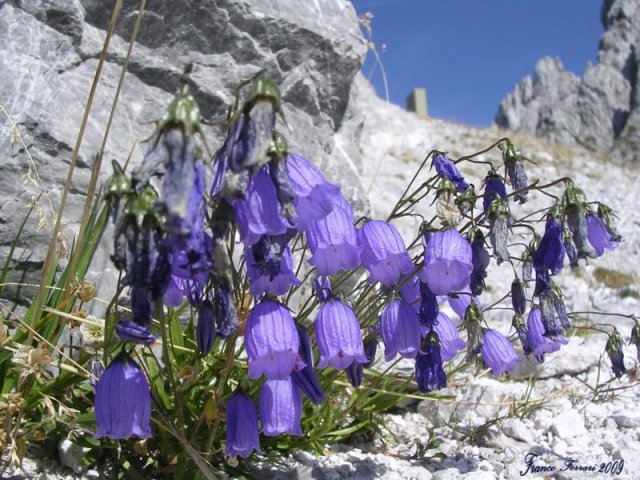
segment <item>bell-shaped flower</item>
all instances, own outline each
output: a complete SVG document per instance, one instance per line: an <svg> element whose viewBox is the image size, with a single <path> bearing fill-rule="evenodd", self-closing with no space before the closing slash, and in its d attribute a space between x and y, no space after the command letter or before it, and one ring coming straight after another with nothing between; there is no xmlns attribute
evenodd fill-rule
<svg viewBox="0 0 640 480"><path fill-rule="evenodd" d="M441 352L442 360L445 361L451 360L461 350L465 348L466 344L460 337L457 328L451 319L444 312L439 312L437 322L434 326L433 329L438 335L441 345Z"/></svg>
<svg viewBox="0 0 640 480"><path fill-rule="evenodd" d="M599 257L603 255L606 250L612 250L616 248L618 244L612 237L602 219L596 213L590 213L586 216L588 231L588 238L589 242L594 249L597 256Z"/></svg>
<svg viewBox="0 0 640 480"><path fill-rule="evenodd" d="M157 340L148 328L130 320L123 320L116 323L115 329L118 336L124 341L129 342L151 345Z"/></svg>
<svg viewBox="0 0 640 480"><path fill-rule="evenodd" d="M423 341L416 358L415 374L418 390L425 393L444 388L447 386L447 378L443 366L443 361L441 355L441 350L440 341L437 333L430 331Z"/></svg>
<svg viewBox="0 0 640 480"><path fill-rule="evenodd" d="M421 298L419 312L419 321L420 325L427 328L430 331L437 320L439 309L438 297L431 290L426 282L420 281L419 287Z"/></svg>
<svg viewBox="0 0 640 480"><path fill-rule="evenodd" d="M360 250L357 239L357 232L354 226L354 213L350 204L342 195L338 195L335 200L334 208L325 218L313 221L306 232L306 240L312 255L307 262L315 267L320 275L332 275L342 270L354 269L360 265Z"/></svg>
<svg viewBox="0 0 640 480"><path fill-rule="evenodd" d="M151 406L151 396L148 382L143 372L133 359L125 353L120 353L111 363L98 380L95 392L95 409L97 428L95 438L127 439L134 435L140 438L151 438L150 422Z"/></svg>
<svg viewBox="0 0 640 480"><path fill-rule="evenodd" d="M502 199L506 200L507 198L506 188L502 179L498 172L492 168L485 178L484 183L483 206L483 210L487 215L491 202L497 199Z"/></svg>
<svg viewBox="0 0 640 480"><path fill-rule="evenodd" d="M488 329L484 331L482 343L481 352L484 363L490 368L494 376L498 376L506 372L509 372L522 360L515 351L512 345L506 337L496 330Z"/></svg>
<svg viewBox="0 0 640 480"><path fill-rule="evenodd" d="M414 267L401 236L395 227L385 221L373 220L366 223L358 232L358 238L361 249L361 257L363 265L370 273L368 281L372 284L379 282L383 285L389 287L394 285L402 275L410 273Z"/></svg>
<svg viewBox="0 0 640 480"><path fill-rule="evenodd" d="M518 315L524 315L526 308L527 303L525 290L523 281L517 278L512 282L511 289L511 295L512 305L514 312Z"/></svg>
<svg viewBox="0 0 640 480"><path fill-rule="evenodd" d="M617 378L621 377L626 372L626 368L624 364L624 360L623 343L619 333L614 326L614 331L609 337L606 344L605 349L608 355L612 365L612 371Z"/></svg>
<svg viewBox="0 0 640 480"><path fill-rule="evenodd" d="M364 352L362 338L359 324L354 312L349 306L336 299L326 301L321 307L315 321L315 328L316 340L320 354L320 360L317 368L325 368L328 364L337 369L345 369L354 362L365 364L368 360Z"/></svg>
<svg viewBox="0 0 640 480"><path fill-rule="evenodd" d="M264 374L267 379L283 379L288 378L294 368L300 369L304 367L304 363L299 358L299 335L292 317L288 310L280 304L270 301L264 301L254 306L248 316L245 331L245 346L248 357L248 378L256 379Z"/></svg>
<svg viewBox="0 0 640 480"><path fill-rule="evenodd" d="M508 176L513 189L513 190L519 192L514 195L514 199L521 204L525 203L529 192L525 190L528 185L528 181L523 163L524 157L518 148L510 142L507 142L507 146L503 151L503 157Z"/></svg>
<svg viewBox="0 0 640 480"><path fill-rule="evenodd" d="M300 285L300 281L293 272L293 261L290 247L285 243L278 242L278 238L264 235L256 244L246 249L246 267L250 283L251 294L257 297L264 293L278 296L286 294L292 286Z"/></svg>
<svg viewBox="0 0 640 480"><path fill-rule="evenodd" d="M432 167L435 167L437 173L451 181L455 186L457 191L461 193L468 189L469 185L459 171L454 163L444 154L437 154L432 160Z"/></svg>
<svg viewBox="0 0 640 480"><path fill-rule="evenodd" d="M231 286L229 279L225 277L221 277L216 279L213 290L213 309L217 332L222 338L226 338L232 335L238 330L239 324Z"/></svg>
<svg viewBox="0 0 640 480"><path fill-rule="evenodd" d="M312 221L324 219L333 209L333 205L340 191L340 187L328 182L320 170L311 162L296 154L289 153L286 158L289 179L296 195L295 206L297 213L297 218L295 224L297 230L301 232L307 230Z"/></svg>
<svg viewBox="0 0 640 480"><path fill-rule="evenodd" d="M216 333L216 329L213 304L209 300L205 300L198 308L198 313L196 331L196 340L198 351L202 354L207 354L212 349L215 339Z"/></svg>
<svg viewBox="0 0 640 480"><path fill-rule="evenodd" d="M299 354L302 360L305 364L304 368L298 370L294 369L291 374L292 380L307 396L314 404L321 404L324 400L324 393L316 375L313 362L313 353L310 341L305 328L298 324L297 329L299 336Z"/></svg>
<svg viewBox="0 0 640 480"><path fill-rule="evenodd" d="M536 270L546 270L552 275L556 275L562 270L564 257L566 252L564 244L560 217L551 213L547 216L545 232L533 256L533 265Z"/></svg>
<svg viewBox="0 0 640 480"><path fill-rule="evenodd" d="M226 404L227 434L227 444L225 450L225 456L246 458L250 456L253 451L261 452L260 448L257 415L256 409L252 400L239 388L229 399Z"/></svg>
<svg viewBox="0 0 640 480"><path fill-rule="evenodd" d="M280 235L285 233L289 227L286 221L281 215L275 187L267 170L263 169L249 180L245 197L235 201L233 208L240 233L240 237L244 244L248 246L255 244L263 235Z"/></svg>
<svg viewBox="0 0 640 480"><path fill-rule="evenodd" d="M569 343L562 335L552 339L544 335L545 330L542 321L542 314L539 307L536 307L531 310L527 319L527 346L541 364L544 360L544 354L554 352L560 349L561 345Z"/></svg>
<svg viewBox="0 0 640 480"><path fill-rule="evenodd" d="M541 320L544 327L544 335L553 339L562 334L563 330L562 324L557 321L556 315L556 311L554 303L554 295L552 287L550 286L542 291L538 296L540 303Z"/></svg>
<svg viewBox="0 0 640 480"><path fill-rule="evenodd" d="M285 433L293 435L304 435L300 425L302 406L302 397L299 389L289 377L284 379L269 379L264 382L260 393L259 404L260 416L262 423L262 431L265 436L273 436Z"/></svg>
<svg viewBox="0 0 640 480"><path fill-rule="evenodd" d="M485 242L483 232L477 227L473 233L471 245L472 253L472 270L470 278L470 288L474 295L480 295L485 287L485 279L487 275L487 269L490 262L490 258L489 254L485 248Z"/></svg>
<svg viewBox="0 0 640 480"><path fill-rule="evenodd" d="M409 358L414 358L419 350L421 337L417 314L408 304L400 300L393 300L386 306L381 315L380 323L383 342L385 346L385 360L390 361L399 353L402 357Z"/></svg>
<svg viewBox="0 0 640 480"><path fill-rule="evenodd" d="M426 241L424 255L424 269L420 275L421 280L427 283L432 291L438 295L444 295L453 292L458 292L469 286L470 276L473 268L471 244L455 229L450 229L445 231L432 233Z"/></svg>

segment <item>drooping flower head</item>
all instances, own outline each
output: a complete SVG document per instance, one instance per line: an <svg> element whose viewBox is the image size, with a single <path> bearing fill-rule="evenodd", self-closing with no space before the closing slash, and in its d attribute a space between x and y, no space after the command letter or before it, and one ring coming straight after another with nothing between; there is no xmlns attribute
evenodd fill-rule
<svg viewBox="0 0 640 480"><path fill-rule="evenodd" d="M299 355L306 366L298 370L294 369L291 374L292 380L307 396L314 404L321 404L324 400L324 393L315 372L313 362L313 353L310 341L305 328L300 325L296 326L299 336Z"/></svg>
<svg viewBox="0 0 640 480"><path fill-rule="evenodd" d="M597 215L603 222L611 238L611 240L618 243L623 241L623 237L620 234L617 229L616 222L618 217L612 209L606 205L602 203L598 203Z"/></svg>
<svg viewBox="0 0 640 480"><path fill-rule="evenodd" d="M443 312L439 312L438 319L433 328L433 329L438 335L441 345L441 352L442 360L445 361L451 360L461 350L465 348L466 344L460 337L457 328L451 319Z"/></svg>
<svg viewBox="0 0 640 480"><path fill-rule="evenodd" d="M115 329L118 336L123 340L127 342L138 343L150 345L156 341L155 337L148 328L130 320L121 320L116 324Z"/></svg>
<svg viewBox="0 0 640 480"><path fill-rule="evenodd" d="M364 368L372 365L375 360L378 343L377 339L372 336L368 336L364 341L364 351L368 361L365 363L359 363L355 362L345 369L345 373L351 385L357 388L362 384L364 377Z"/></svg>
<svg viewBox="0 0 640 480"><path fill-rule="evenodd" d="M439 309L438 297L431 290L426 282L420 281L419 284L420 300L420 304L418 312L419 314L419 323L422 327L426 327L430 331L437 320Z"/></svg>
<svg viewBox="0 0 640 480"><path fill-rule="evenodd" d="M296 195L295 207L298 214L295 226L297 230L301 232L307 230L312 221L321 220L330 214L341 188L328 182L320 170L312 163L298 155L289 153L286 157L289 178Z"/></svg>
<svg viewBox="0 0 640 480"><path fill-rule="evenodd" d="M472 255L472 270L470 278L470 286L471 292L475 295L480 295L485 287L485 279L487 275L487 269L490 262L490 258L489 254L485 248L485 241L483 233L479 228L473 229L471 245Z"/></svg>
<svg viewBox="0 0 640 480"><path fill-rule="evenodd" d="M262 431L265 436L273 436L287 433L293 435L302 435L303 433L300 425L302 406L302 400L300 390L291 379L292 378L288 377L284 379L269 379L264 382L260 394L259 402L260 416L262 423Z"/></svg>
<svg viewBox="0 0 640 480"><path fill-rule="evenodd" d="M248 378L256 379L264 374L267 379L283 379L288 378L294 368L301 369L304 365L299 356L299 335L292 317L288 310L280 304L272 301L264 301L254 306L248 316L245 331L245 345L248 357Z"/></svg>
<svg viewBox="0 0 640 480"><path fill-rule="evenodd" d="M639 362L640 360L640 325L636 319L635 323L632 329L630 343L634 345L635 345L637 353L637 358Z"/></svg>
<svg viewBox="0 0 640 480"><path fill-rule="evenodd" d="M354 224L355 217L352 207L342 195L337 195L333 210L325 217L319 220L313 221L306 232L306 240L312 255L308 262L315 267L320 275L332 275L342 270L354 269L360 265L360 248L357 241L357 234Z"/></svg>
<svg viewBox="0 0 640 480"><path fill-rule="evenodd" d="M425 337L416 358L416 367L415 371L418 390L425 393L447 387L447 378L443 366L440 342L437 332L431 331Z"/></svg>
<svg viewBox="0 0 640 480"><path fill-rule="evenodd" d="M289 228L288 222L282 216L275 188L267 170L263 169L250 178L247 187L245 198L236 199L233 207L240 234L241 239L245 245L249 246L258 242L263 235L275 236L284 234Z"/></svg>
<svg viewBox="0 0 640 480"><path fill-rule="evenodd" d="M587 200L583 191L572 183L570 183L565 190L563 195L564 215L568 228L572 234L571 238L575 246L578 259L587 258L595 258L596 254L593 248L588 241L588 225L586 216Z"/></svg>
<svg viewBox="0 0 640 480"><path fill-rule="evenodd" d="M501 333L496 330L488 329L484 331L481 350L484 363L490 368L494 376L498 376L504 373L509 372L522 360L517 354L508 339Z"/></svg>
<svg viewBox="0 0 640 480"><path fill-rule="evenodd" d="M524 287L524 283L519 278L515 278L511 286L511 293L512 305L514 312L518 315L524 315L526 308L527 303L525 290Z"/></svg>
<svg viewBox="0 0 640 480"><path fill-rule="evenodd" d="M225 450L225 456L234 457L238 456L245 458L249 457L254 450L260 452L259 434L256 409L252 400L239 387L234 394L228 400L226 406L226 412L227 426L226 430L227 444Z"/></svg>
<svg viewBox="0 0 640 480"><path fill-rule="evenodd" d="M542 313L540 307L534 307L531 311L527 319L527 339L530 350L535 356L538 362L541 363L544 361L544 354L554 352L560 349L561 345L568 343L566 339L560 335L552 339L544 335L545 331L542 319Z"/></svg>
<svg viewBox="0 0 640 480"><path fill-rule="evenodd" d="M288 292L291 287L301 283L293 271L293 261L290 248L287 243L291 237L287 234L277 236L262 236L256 244L246 249L246 267L250 283L250 292L255 296L267 293L277 296L283 295Z"/></svg>
<svg viewBox="0 0 640 480"><path fill-rule="evenodd" d="M231 170L237 173L245 170L254 175L269 160L268 153L271 145L275 123L276 114L280 109L280 91L278 87L264 72L256 78L251 86L250 99L244 106L240 114L231 128L226 143L226 152Z"/></svg>
<svg viewBox="0 0 640 480"><path fill-rule="evenodd" d="M399 353L402 357L409 358L414 358L419 350L421 338L417 314L406 302L399 300L392 300L385 308L382 312L380 321L382 336L385 347L385 360L390 361Z"/></svg>
<svg viewBox="0 0 640 480"><path fill-rule="evenodd" d="M613 332L609 337L605 349L608 355L612 365L612 371L617 378L621 377L626 372L626 368L624 364L624 355L622 347L623 343L618 331L614 326Z"/></svg>
<svg viewBox="0 0 640 480"><path fill-rule="evenodd" d="M196 338L198 350L201 354L207 354L212 348L215 340L216 330L213 305L210 300L205 300L198 309L198 313L196 331Z"/></svg>
<svg viewBox="0 0 640 480"><path fill-rule="evenodd" d="M502 199L506 201L507 197L506 188L501 176L499 174L495 169L491 168L484 180L483 209L486 215L488 213L489 207L494 200Z"/></svg>
<svg viewBox="0 0 640 480"><path fill-rule="evenodd" d="M489 238L498 264L509 260L508 242L509 230L509 220L510 216L508 204L505 199L499 198L495 198L490 204L487 216L489 220L490 224Z"/></svg>
<svg viewBox="0 0 640 480"><path fill-rule="evenodd" d="M546 223L545 232L532 258L534 269L549 272L550 275L557 275L562 270L564 258L566 253L560 218L560 212L558 208L553 208L547 216Z"/></svg>
<svg viewBox="0 0 640 480"><path fill-rule="evenodd" d="M588 238L589 242L595 251L596 256L600 257L604 254L605 250L612 250L616 248L618 244L612 237L607 229L606 225L598 215L594 213L588 213L586 217L588 232Z"/></svg>
<svg viewBox="0 0 640 480"><path fill-rule="evenodd" d="M523 353L528 356L533 350L528 337L528 328L522 316L515 314L512 320L512 326L515 330L518 336L520 342L523 349Z"/></svg>
<svg viewBox="0 0 640 480"><path fill-rule="evenodd" d="M233 296L230 280L225 277L219 277L215 279L213 287L213 311L216 324L216 328L217 332L222 338L226 338L234 334L238 329L239 323L235 306Z"/></svg>
<svg viewBox="0 0 640 480"><path fill-rule="evenodd" d="M524 157L518 148L508 140L506 147L503 151L503 156L504 162L510 182L514 191L519 191L514 195L514 199L521 204L525 203L529 192L525 190L528 185L528 181L524 167Z"/></svg>
<svg viewBox="0 0 640 480"><path fill-rule="evenodd" d="M120 353L111 363L98 380L95 393L95 408L97 428L95 438L127 439L134 435L140 438L151 438L150 422L151 406L151 395L146 377L135 361L125 353Z"/></svg>
<svg viewBox="0 0 640 480"><path fill-rule="evenodd" d="M556 317L556 312L554 302L554 295L552 287L552 283L550 286L544 289L538 296L540 303L541 320L544 327L544 336L554 339L563 333L563 327Z"/></svg>
<svg viewBox="0 0 640 480"><path fill-rule="evenodd" d="M460 293L454 296L452 295L447 297L449 305L460 319L463 320L468 307L473 302L478 306L482 307L482 303L478 296L473 296L468 288L467 289L463 289Z"/></svg>
<svg viewBox="0 0 640 480"><path fill-rule="evenodd" d="M432 167L435 167L437 173L451 181L455 186L458 192L461 193L468 189L469 185L459 171L453 162L444 154L437 154L432 160Z"/></svg>
<svg viewBox="0 0 640 480"><path fill-rule="evenodd" d="M361 257L364 267L370 272L369 283L373 284L378 282L387 287L393 286L401 276L410 273L414 268L413 264L400 234L395 227L385 221L373 220L366 223L358 232L358 238L361 249Z"/></svg>
<svg viewBox="0 0 640 480"><path fill-rule="evenodd" d="M330 299L321 306L315 321L315 328L316 340L320 354L320 360L317 368L325 368L328 364L337 369L345 369L354 362L365 364L368 360L364 352L360 326L353 310L345 304L336 299Z"/></svg>
<svg viewBox="0 0 640 480"><path fill-rule="evenodd" d="M421 280L427 283L432 291L439 296L462 290L469 285L471 273L473 269L471 244L456 230L451 229L431 234L425 244L424 261L425 268L420 275Z"/></svg>

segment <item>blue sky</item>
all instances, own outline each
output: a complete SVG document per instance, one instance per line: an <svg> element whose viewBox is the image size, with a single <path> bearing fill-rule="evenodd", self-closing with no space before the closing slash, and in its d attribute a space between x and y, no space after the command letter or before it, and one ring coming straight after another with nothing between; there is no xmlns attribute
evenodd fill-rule
<svg viewBox="0 0 640 480"><path fill-rule="evenodd" d="M595 62L599 40L603 32L600 16L602 0L351 0L359 14L372 12L373 40L381 56L388 80L390 101L405 107L406 97L415 86L427 88L429 114L434 117L480 126L487 126L492 122L500 102L523 76L533 74L536 61L545 56L559 56L566 69L581 76L588 61ZM363 68L364 76L369 76L379 95L384 98L384 89L379 67L375 68L374 57L370 52Z"/></svg>

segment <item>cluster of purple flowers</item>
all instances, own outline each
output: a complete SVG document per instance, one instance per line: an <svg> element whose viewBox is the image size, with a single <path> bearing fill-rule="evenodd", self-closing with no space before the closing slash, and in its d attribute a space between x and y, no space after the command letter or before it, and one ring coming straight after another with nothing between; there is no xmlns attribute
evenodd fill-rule
<svg viewBox="0 0 640 480"><path fill-rule="evenodd" d="M352 205L312 162L290 151L286 141L275 129L280 106L279 89L263 74L254 81L249 100L232 119L225 143L214 155L212 187L206 188L205 163L193 137L200 132L198 107L186 88L172 103L142 164L129 179L119 167L106 189L116 227L114 263L124 274L123 284L130 287L132 317L117 324L116 333L128 344L151 344L156 340L150 329L153 308L177 307L187 300L196 313L195 342L201 356L215 348L217 338L232 337L239 329L235 289L243 283L231 275L233 263L227 244L236 230L243 247L242 261L254 303L247 316L243 332L250 380L263 379L256 410L254 402L240 387L227 399L227 455L245 457L260 449L259 435L301 435L302 393L316 405L326 399L315 369L331 368L342 370L355 388L363 382L363 370L374 362L379 338L383 343L386 362L398 356L415 360L415 376L419 391L426 392L447 387L445 364L467 346L467 359L479 354L495 376L511 371L521 359L506 336L486 325L480 300L490 259L482 229L487 227L496 263L511 262L507 246L511 218L505 181L493 168L484 183L482 220L464 235L451 225L424 233L422 262L412 259L398 230L386 220L366 220L358 228ZM570 243L579 259L601 254L621 240L614 228L610 209L594 213L577 191L567 193L562 207L550 211L544 235L531 254L539 306L532 305L526 323L522 320L527 308L525 282L517 278L512 287L514 325L525 353L540 359L567 341L560 335L569 324L561 293L550 278L560 272ZM96 383L97 437L150 437L150 394L147 380L125 345ZM375 325L364 335L355 310L332 291L330 276L361 267L368 272L368 284L377 285L386 302ZM317 273L314 290L318 307L312 327L319 358L317 366L307 326L288 309L285 297L302 284L294 264L296 239L303 239L309 251L308 263ZM435 154L431 164L443 180L449 181L463 216L474 210L475 191L445 154ZM521 153L509 142L505 151L505 166L516 202L525 203L528 187ZM441 308L447 303L467 330L467 343L461 339L456 323ZM161 196L156 193L150 181L153 176L163 177Z"/></svg>

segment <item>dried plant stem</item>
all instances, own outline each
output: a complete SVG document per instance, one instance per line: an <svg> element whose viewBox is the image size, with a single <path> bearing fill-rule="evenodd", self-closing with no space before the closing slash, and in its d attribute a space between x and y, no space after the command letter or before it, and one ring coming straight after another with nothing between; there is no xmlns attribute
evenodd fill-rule
<svg viewBox="0 0 640 480"><path fill-rule="evenodd" d="M76 142L71 157L67 178L63 190L55 225L43 267L39 289L35 299L35 305L33 314L30 320L30 327L34 326L41 313L43 304L47 281L53 260L56 255L56 244L58 236L60 232L62 217L71 183L84 133L93 101L108 49L109 45L122 4L122 0L117 0L110 22L104 44L101 52L88 99L85 107L83 116ZM33 335L33 327L29 331L27 342L31 342ZM70 282L72 275L69 275L67 282Z"/></svg>

